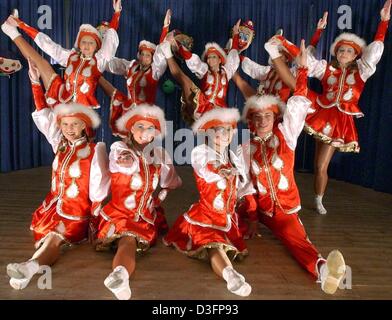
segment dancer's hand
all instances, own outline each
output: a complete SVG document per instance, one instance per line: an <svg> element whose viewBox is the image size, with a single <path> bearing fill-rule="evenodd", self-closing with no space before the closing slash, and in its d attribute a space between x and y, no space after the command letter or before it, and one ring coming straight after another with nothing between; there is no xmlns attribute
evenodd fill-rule
<svg viewBox="0 0 392 320"><path fill-rule="evenodd" d="M305 41L303 38L301 41L300 53L296 60L297 60L297 64L301 67L307 67L307 53L305 45Z"/></svg>
<svg viewBox="0 0 392 320"><path fill-rule="evenodd" d="M20 20L16 18L11 15L7 18L6 22L12 26L14 27L18 27L20 23Z"/></svg>
<svg viewBox="0 0 392 320"><path fill-rule="evenodd" d="M164 21L164 27L166 27L170 26L172 13L171 9L168 9L165 16Z"/></svg>
<svg viewBox="0 0 392 320"><path fill-rule="evenodd" d="M239 28L241 21L241 19L239 19L234 26L232 30L233 30L233 35L236 34L240 33L239 32Z"/></svg>
<svg viewBox="0 0 392 320"><path fill-rule="evenodd" d="M35 82L39 82L40 78L40 73L35 63L29 58L28 59L29 69L28 74L31 81Z"/></svg>
<svg viewBox="0 0 392 320"><path fill-rule="evenodd" d="M384 21L389 21L391 16L391 0L387 0L384 5L380 13L381 20Z"/></svg>
<svg viewBox="0 0 392 320"><path fill-rule="evenodd" d="M328 11L325 11L323 17L318 21L317 28L318 29L325 29L327 25Z"/></svg>
<svg viewBox="0 0 392 320"><path fill-rule="evenodd" d="M113 0L113 8L115 12L120 12L122 11L122 7L121 0Z"/></svg>

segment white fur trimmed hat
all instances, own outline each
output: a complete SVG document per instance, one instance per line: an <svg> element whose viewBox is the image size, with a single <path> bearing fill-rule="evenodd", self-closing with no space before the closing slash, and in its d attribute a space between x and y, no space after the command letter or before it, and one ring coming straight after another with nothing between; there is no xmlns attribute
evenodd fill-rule
<svg viewBox="0 0 392 320"><path fill-rule="evenodd" d="M240 119L240 114L237 108L225 108L217 107L210 110L202 114L203 115L192 124L192 129L195 134L200 131L206 131L213 127L220 126L226 124L231 124L236 129L237 123Z"/></svg>
<svg viewBox="0 0 392 320"><path fill-rule="evenodd" d="M344 44L352 46L356 51L358 55L360 55L365 47L366 47L366 41L355 34L351 33L342 33L336 38L331 46L330 51L331 56L336 56L336 52L339 47Z"/></svg>
<svg viewBox="0 0 392 320"><path fill-rule="evenodd" d="M153 43L146 40L141 40L139 44L138 49L139 53L142 50L148 50L152 52L155 52L157 46Z"/></svg>
<svg viewBox="0 0 392 320"><path fill-rule="evenodd" d="M74 46L75 48L79 48L80 42L83 36L92 36L97 43L98 50L102 45L102 38L101 34L96 28L89 24L82 24L79 29L78 36L77 34L76 40Z"/></svg>
<svg viewBox="0 0 392 320"><path fill-rule="evenodd" d="M80 104L71 102L73 103L62 104L58 104L54 109L54 113L56 117L57 122L59 123L63 117L74 117L78 118L84 122L88 128L92 129L96 129L101 125L101 120L99 114L92 109Z"/></svg>
<svg viewBox="0 0 392 320"><path fill-rule="evenodd" d="M134 123L141 120L148 121L152 123L159 132L157 136L163 138L166 134L166 124L165 117L164 113L162 109L155 105L141 104L134 107L119 118L116 122L116 126L118 130L122 133L129 133Z"/></svg>
<svg viewBox="0 0 392 320"><path fill-rule="evenodd" d="M224 50L215 42L210 42L205 45L205 49L201 57L201 60L206 61L207 58L209 54L213 53L217 54L220 58L222 62L222 64L225 64L227 57L227 56Z"/></svg>
<svg viewBox="0 0 392 320"><path fill-rule="evenodd" d="M251 119L251 115L256 112L265 110L270 109L275 113L282 117L286 108L286 104L279 98L273 95L265 95L261 96L257 95L254 95L247 100L244 108L242 114L242 121L246 123Z"/></svg>

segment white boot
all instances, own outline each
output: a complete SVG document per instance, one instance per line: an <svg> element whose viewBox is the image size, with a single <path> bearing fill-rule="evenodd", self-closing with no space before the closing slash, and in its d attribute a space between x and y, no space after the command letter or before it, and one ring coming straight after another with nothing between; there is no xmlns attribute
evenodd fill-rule
<svg viewBox="0 0 392 320"><path fill-rule="evenodd" d="M346 267L344 259L342 254L338 250L334 250L329 253L327 260L320 268L320 272L321 288L325 293L330 294L334 294L336 291L346 272Z"/></svg>
<svg viewBox="0 0 392 320"><path fill-rule="evenodd" d="M31 279L39 270L39 265L37 261L35 260L31 260L21 263L12 263L7 265L7 273L9 277L17 279Z"/></svg>
<svg viewBox="0 0 392 320"><path fill-rule="evenodd" d="M168 41L164 41L163 43L159 45L166 59L169 59L173 57L173 54L171 49L171 45Z"/></svg>
<svg viewBox="0 0 392 320"><path fill-rule="evenodd" d="M327 211L323 205L322 203L323 195L316 195L314 200L315 204L315 207L318 213L324 215L328 212Z"/></svg>
<svg viewBox="0 0 392 320"><path fill-rule="evenodd" d="M20 279L11 278L9 282L11 287L16 290L22 290L27 287L31 279L26 278Z"/></svg>
<svg viewBox="0 0 392 320"><path fill-rule="evenodd" d="M231 292L237 295L244 297L246 297L250 295L252 289L250 285L246 282L244 276L240 274L230 266L228 266L223 269L222 275L224 279L227 283L227 289Z"/></svg>
<svg viewBox="0 0 392 320"><path fill-rule="evenodd" d="M129 276L128 272L124 266L117 266L109 276L105 279L104 283L107 288L115 295L118 300L129 300L131 297L131 290L129 284Z"/></svg>
<svg viewBox="0 0 392 320"><path fill-rule="evenodd" d="M12 25L7 19L1 26L2 31L9 37L13 40L19 36L21 36L21 35L18 30L17 27Z"/></svg>

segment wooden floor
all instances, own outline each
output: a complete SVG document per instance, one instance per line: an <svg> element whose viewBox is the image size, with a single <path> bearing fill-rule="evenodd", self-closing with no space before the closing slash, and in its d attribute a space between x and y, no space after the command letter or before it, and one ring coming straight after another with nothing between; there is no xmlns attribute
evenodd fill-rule
<svg viewBox="0 0 392 320"><path fill-rule="evenodd" d="M297 174L297 181L301 192L303 209L301 213L301 218L308 232L310 238L324 256L331 250L339 247L352 271L352 289L340 290L333 296L326 296L313 280L295 261L265 227L262 228L262 238L248 241L250 255L242 262L235 265L239 272L243 273L254 290L248 299L392 299L392 195L380 193L364 188L331 180L325 202L328 212L326 216L317 215L312 209L312 174ZM6 265L11 262L21 262L30 257L33 251L32 242L29 226L32 211L40 204L49 188L50 168L40 168L0 175L0 299L113 299L112 294L103 286L103 281L110 271L112 257L112 253L97 253L87 243L66 251L59 261L53 268L52 290L40 290L37 285L38 275L34 279L24 291L14 291L8 284L9 279L6 274ZM137 269L131 280L133 299L172 299L176 300L195 299L241 299L227 292L224 282L214 275L208 264L188 258L170 248L165 247L160 240L158 245L137 260ZM165 204L169 224L173 223L176 217L187 209L197 196L191 169L187 167L181 167L177 170L185 182L182 188L170 194Z"/></svg>

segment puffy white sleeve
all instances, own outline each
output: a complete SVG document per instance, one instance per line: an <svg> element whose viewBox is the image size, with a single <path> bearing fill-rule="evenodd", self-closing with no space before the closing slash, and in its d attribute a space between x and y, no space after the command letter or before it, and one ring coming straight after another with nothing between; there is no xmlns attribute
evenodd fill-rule
<svg viewBox="0 0 392 320"><path fill-rule="evenodd" d="M67 66L68 59L70 55L72 52L72 50L65 49L58 44L53 41L49 36L41 32L39 32L35 38L34 41L38 46L38 47L52 58L61 65L65 67Z"/></svg>
<svg viewBox="0 0 392 320"><path fill-rule="evenodd" d="M105 143L100 142L95 145L95 150L90 169L89 195L90 200L93 202L102 202L107 196L109 192L110 184L109 160L107 155Z"/></svg>
<svg viewBox="0 0 392 320"><path fill-rule="evenodd" d="M56 153L59 144L61 140L62 135L61 131L56 122L56 118L51 108L45 108L38 111L37 110L32 113L32 117L35 124L40 132L44 134L45 137L52 147L53 152Z"/></svg>
<svg viewBox="0 0 392 320"><path fill-rule="evenodd" d="M294 151L296 147L298 137L303 129L308 110L311 105L311 101L304 96L300 95L292 96L288 101L286 110L283 116L283 120L278 126L279 130L282 132L288 146Z"/></svg>
<svg viewBox="0 0 392 320"><path fill-rule="evenodd" d="M242 70L249 76L253 79L261 81L264 81L267 77L267 76L271 69L271 66L264 66L257 63L246 57L242 60L241 66Z"/></svg>
<svg viewBox="0 0 392 320"><path fill-rule="evenodd" d="M125 59L121 59L116 57L112 57L108 62L105 67L105 71L118 75L128 76L127 75L129 69L135 61L136 60L129 61Z"/></svg>
<svg viewBox="0 0 392 320"><path fill-rule="evenodd" d="M158 160L161 165L160 180L160 187L164 189L175 189L181 186L182 182L181 178L177 174L173 162L170 156L165 149L161 148L156 148L155 151L158 156Z"/></svg>
<svg viewBox="0 0 392 320"><path fill-rule="evenodd" d="M193 53L191 59L185 60L188 67L191 71L193 73L198 77L196 78L202 79L204 76L208 71L208 67L207 63L203 62L198 55L194 54Z"/></svg>
<svg viewBox="0 0 392 320"><path fill-rule="evenodd" d="M232 49L227 56L227 59L225 64L224 67L225 68L228 79L229 80L231 79L234 74L237 70L240 64L240 60L238 52L236 49Z"/></svg>
<svg viewBox="0 0 392 320"><path fill-rule="evenodd" d="M191 157L191 163L193 168L197 175L203 179L208 183L218 182L224 178L219 175L209 170L207 166L208 164L208 150L201 145L201 146L197 147L192 150Z"/></svg>
<svg viewBox="0 0 392 320"><path fill-rule="evenodd" d="M98 64L97 65L98 69L100 72L104 72L107 64L115 55L116 52L119 44L119 39L116 31L112 28L111 28L106 31L101 47L95 55L97 59Z"/></svg>
<svg viewBox="0 0 392 320"><path fill-rule="evenodd" d="M121 141L117 141L111 145L109 157L109 169L111 173L121 173L127 175L132 175L140 170L139 166L139 162L137 156L129 149L125 143ZM132 164L128 167L121 166L116 162L118 161L119 157L122 152L128 152L132 155L133 159L133 160Z"/></svg>
<svg viewBox="0 0 392 320"><path fill-rule="evenodd" d="M361 77L364 82L374 74L376 70L376 66L379 62L382 56L384 49L384 43L380 41L374 41L366 47L360 59L357 60L358 67L359 69L359 73Z"/></svg>
<svg viewBox="0 0 392 320"><path fill-rule="evenodd" d="M163 52L161 48L161 45L158 45L156 50L153 56L152 71L152 75L153 79L158 81L165 72L167 68L167 61Z"/></svg>
<svg viewBox="0 0 392 320"><path fill-rule="evenodd" d="M244 145L246 146L239 145L236 151L236 157L232 157L232 161L234 160L236 168L239 172L238 182L237 189L238 187L237 193L239 199L247 195L255 194L256 192L250 177L249 168L250 158L249 145Z"/></svg>
<svg viewBox="0 0 392 320"><path fill-rule="evenodd" d="M310 50L308 50L307 60L308 70L308 77L314 77L320 80L323 78L328 64L326 60L317 60Z"/></svg>

